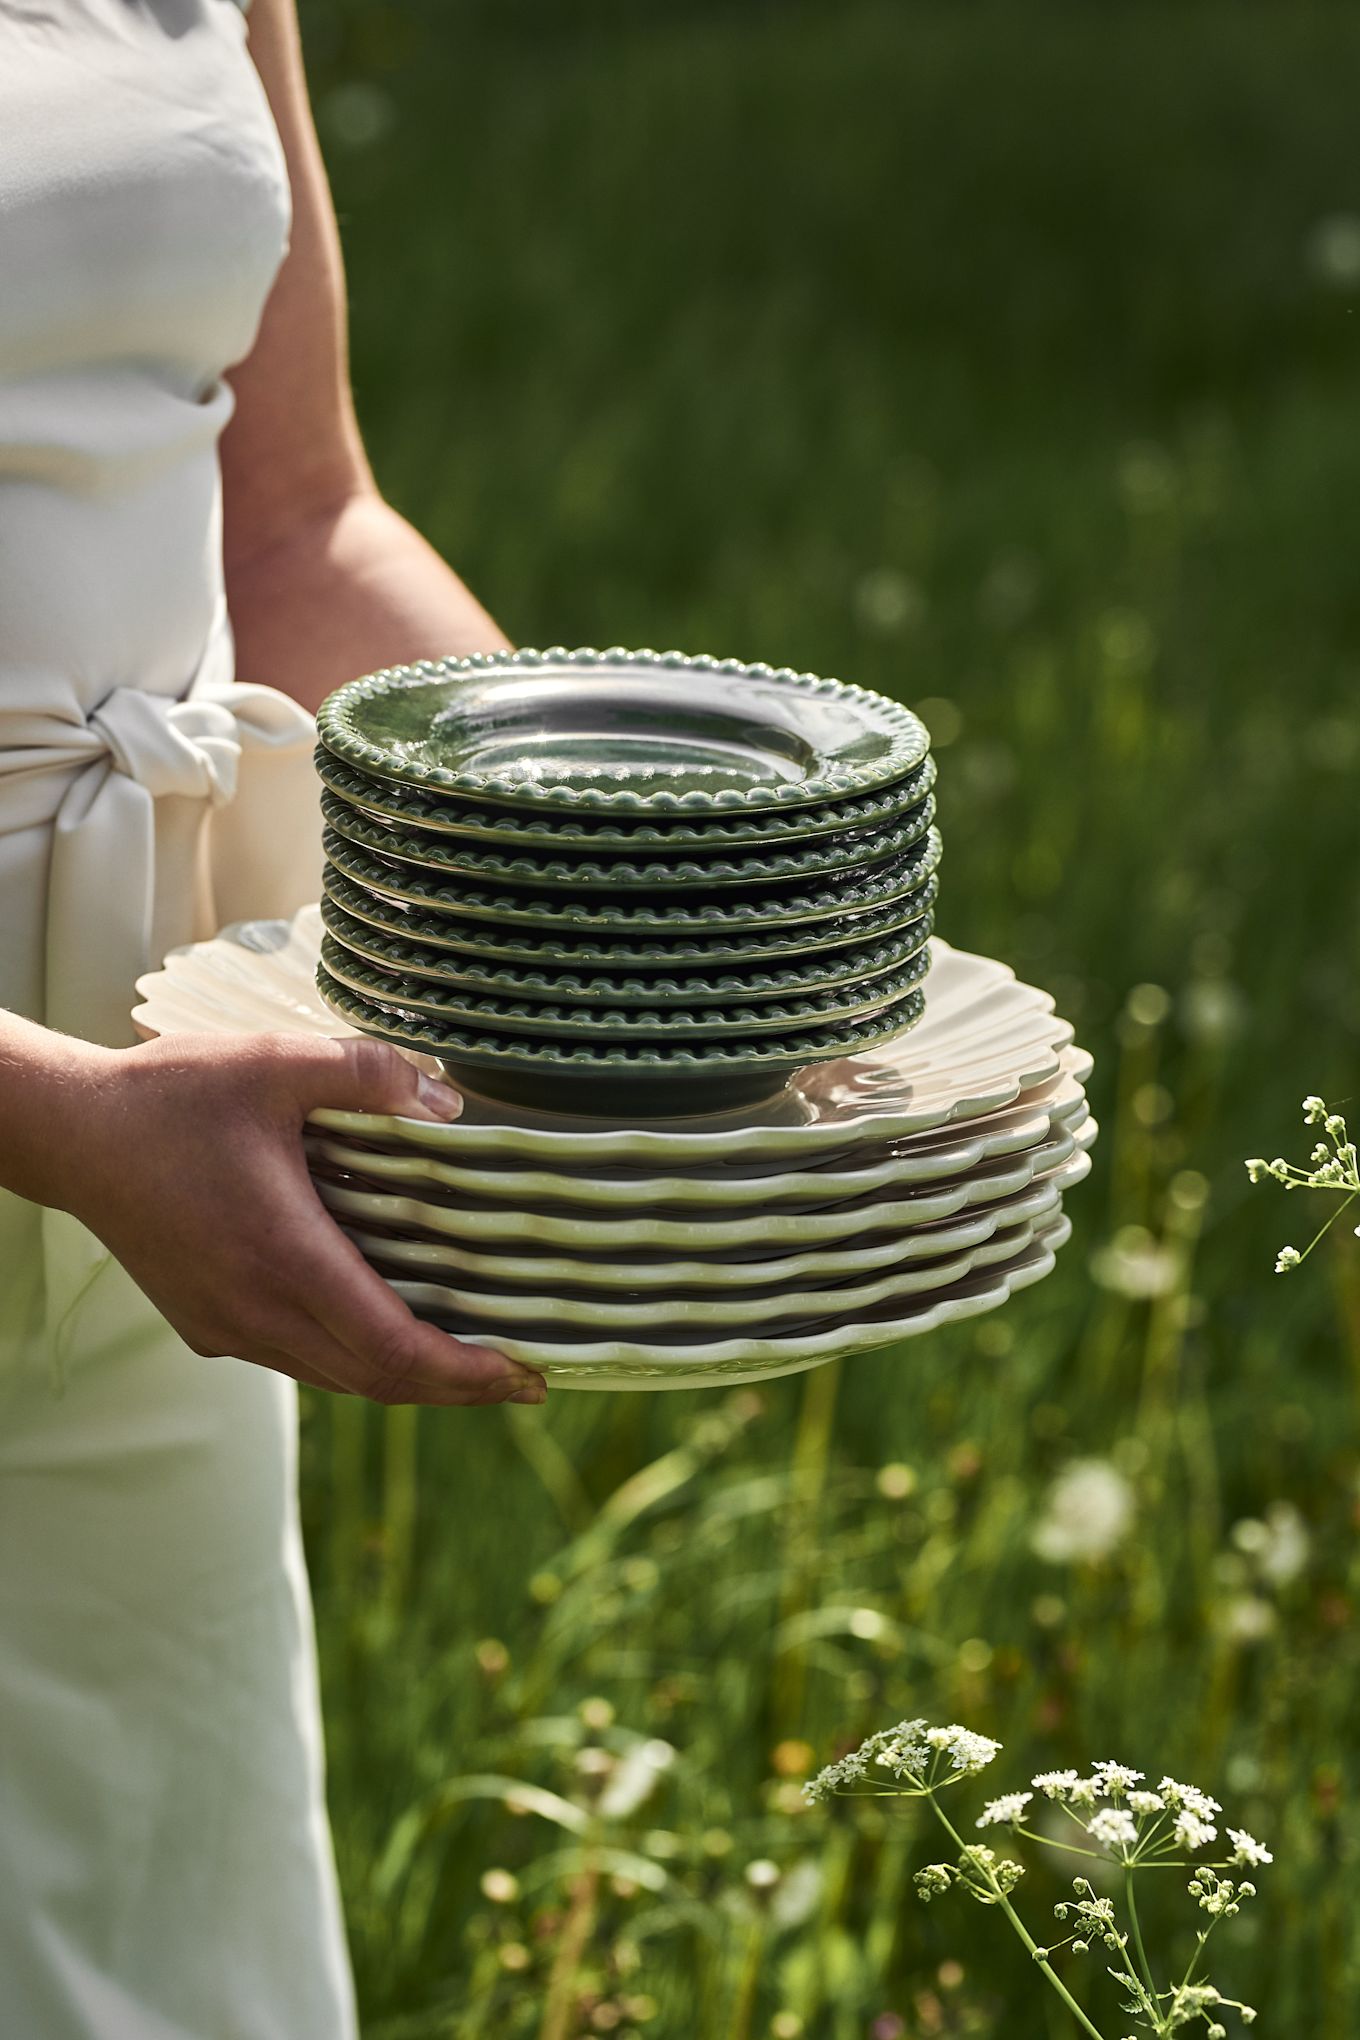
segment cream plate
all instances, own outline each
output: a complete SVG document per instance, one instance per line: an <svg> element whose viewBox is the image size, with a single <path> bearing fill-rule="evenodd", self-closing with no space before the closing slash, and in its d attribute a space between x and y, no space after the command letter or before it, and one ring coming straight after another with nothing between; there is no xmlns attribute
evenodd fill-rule
<svg viewBox="0 0 1360 2040"><path fill-rule="evenodd" d="M973 1273L945 1291L906 1303L896 1299L872 1308L849 1324L837 1317L793 1335L775 1338L737 1337L714 1341L697 1337L643 1342L616 1339L584 1342L554 1340L550 1334L530 1338L480 1333L477 1342L545 1372L556 1385L566 1388L675 1389L706 1386L717 1379L731 1385L800 1372L841 1357L881 1349L997 1308L1013 1294L1038 1282L1053 1270L1057 1252L1070 1236L1070 1223L1061 1218L1008 1263ZM462 1329L457 1317L435 1310L432 1317L454 1333ZM413 1289L418 1310L421 1284L392 1283L399 1295Z"/></svg>
<svg viewBox="0 0 1360 2040"><path fill-rule="evenodd" d="M869 1193L823 1208L795 1208L704 1218L683 1207L625 1217L603 1216L592 1208L527 1211L508 1206L478 1207L405 1194L371 1191L355 1184L314 1176L318 1194L333 1214L353 1224L444 1237L475 1246L497 1245L524 1252L542 1248L565 1248L601 1256L620 1249L677 1250L687 1257L748 1245L798 1250L926 1223L1013 1195L1094 1142L1097 1124L1089 1118L1075 1133L1063 1126L1020 1156L999 1158L947 1184L925 1186L884 1199Z"/></svg>
<svg viewBox="0 0 1360 2040"><path fill-rule="evenodd" d="M603 1261L584 1254L521 1254L469 1249L451 1241L374 1233L350 1226L344 1228L363 1250L380 1249L388 1263L410 1277L444 1282L466 1280L550 1300L563 1288L608 1292L782 1289L797 1280L815 1288L919 1260L935 1260L982 1245L1002 1226L1049 1218L1065 1193L1086 1178L1092 1168L1088 1153L1080 1152L1021 1192L966 1214L839 1246L763 1254L758 1247L732 1250L701 1259L646 1258L634 1252L613 1252Z"/></svg>
<svg viewBox="0 0 1360 2040"><path fill-rule="evenodd" d="M842 1322L891 1300L946 1290L976 1270L1012 1260L1037 1236L1034 1221L1000 1228L989 1241L938 1260L915 1259L869 1279L816 1288L797 1284L751 1296L731 1293L687 1295L677 1288L661 1299L648 1295L623 1300L566 1292L550 1298L408 1278L398 1257L387 1256L381 1239L364 1243L365 1255L384 1276L401 1283L405 1301L422 1311L453 1315L470 1328L505 1327L512 1332L537 1318L551 1325L556 1336L568 1330L582 1338L629 1334L651 1340L660 1320L663 1338L676 1330L704 1330L716 1337L744 1328L770 1336L834 1314Z"/></svg>
<svg viewBox="0 0 1360 2040"><path fill-rule="evenodd" d="M1075 1132L1090 1114L1083 1093L1074 1085L1071 1094L1054 1100L1049 1107L1009 1120L983 1122L986 1130L949 1144L895 1143L886 1154L881 1144L868 1142L852 1168L746 1172L721 1163L691 1174L660 1177L637 1173L594 1174L462 1166L411 1153L391 1154L369 1151L337 1139L312 1137L307 1144L313 1160L364 1178L370 1187L415 1191L434 1190L481 1204L503 1200L527 1208L559 1203L625 1210L669 1204L688 1204L700 1209L793 1203L827 1203L884 1189L951 1180L992 1160L1028 1151L1065 1129Z"/></svg>
<svg viewBox="0 0 1360 2040"><path fill-rule="evenodd" d="M1054 1016L1049 995L1018 982L1004 964L951 948L936 937L923 1017L915 1030L872 1054L802 1070L777 1097L748 1110L662 1126L623 1128L582 1118L521 1113L469 1092L462 1118L453 1125L328 1109L313 1114L313 1124L369 1142L421 1150L458 1162L516 1159L539 1166L617 1162L671 1166L719 1159L811 1162L854 1151L864 1139L895 1140L957 1125L1022 1102L1037 1103L1057 1086L1063 1072L1084 1083L1091 1069L1090 1056L1070 1048L1072 1029ZM142 1033L288 1031L336 1038L356 1031L328 1013L313 985L322 932L318 908L308 906L292 920L235 924L214 939L173 952L162 969L140 978L134 1019Z"/></svg>

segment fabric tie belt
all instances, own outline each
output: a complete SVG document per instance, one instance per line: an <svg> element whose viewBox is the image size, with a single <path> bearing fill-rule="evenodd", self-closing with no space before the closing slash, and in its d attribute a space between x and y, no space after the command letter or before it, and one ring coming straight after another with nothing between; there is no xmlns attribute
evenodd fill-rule
<svg viewBox="0 0 1360 2040"><path fill-rule="evenodd" d="M45 1019L51 1027L106 1044L123 1046L135 1039L129 1018L137 976L160 963L165 947L211 933L220 919L290 912L314 896L320 845L310 758L316 734L312 717L291 699L268 687L237 683L230 678L230 639L216 640L187 694L178 699L129 688L116 688L85 717L7 705L0 688L0 835L47 824L51 828L45 969Z"/></svg>
<svg viewBox="0 0 1360 2040"><path fill-rule="evenodd" d="M180 699L125 687L113 690L92 710L20 707L0 679L0 839L25 830L42 831L30 857L21 852L14 884L47 886L43 1019L55 1029L110 1046L129 1045L136 1037L129 1017L137 976L160 963L167 947L211 934L224 920L291 914L318 895L321 829L311 759L316 725L298 704L272 688L233 681L231 640L223 618L188 689ZM80 1304L108 1258L98 1241L64 1212L44 1211L41 1232L51 1356L58 1378Z"/></svg>

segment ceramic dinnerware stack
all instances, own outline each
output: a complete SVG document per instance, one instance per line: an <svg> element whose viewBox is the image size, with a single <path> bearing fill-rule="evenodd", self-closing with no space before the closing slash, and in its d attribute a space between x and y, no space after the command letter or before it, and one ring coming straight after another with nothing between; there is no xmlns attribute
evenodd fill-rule
<svg viewBox="0 0 1360 2040"><path fill-rule="evenodd" d="M462 1120L450 1125L335 1111L314 1113L306 1138L316 1190L358 1248L420 1315L540 1367L561 1387L665 1388L768 1378L898 1342L996 1307L1049 1272L1069 1230L1062 1200L1086 1172L1094 1128L1083 1089L1090 1065L1046 996L994 961L955 950L934 938L920 1023L867 1051L810 1063L765 1096L733 1109L639 1123L504 1103L470 1091ZM142 1032L291 1030L336 1035L350 1026L315 989L323 921L314 907L291 923L247 923L175 955L142 985Z"/></svg>
<svg viewBox="0 0 1360 2040"><path fill-rule="evenodd" d="M511 652L382 671L338 690L318 717L326 864L319 988L329 1009L354 1027L437 1057L460 1086L514 1105L662 1120L733 1107L776 1092L799 1069L880 1048L914 1025L922 1014L940 858L928 734L914 714L878 694L811 675L708 658L624 651Z"/></svg>

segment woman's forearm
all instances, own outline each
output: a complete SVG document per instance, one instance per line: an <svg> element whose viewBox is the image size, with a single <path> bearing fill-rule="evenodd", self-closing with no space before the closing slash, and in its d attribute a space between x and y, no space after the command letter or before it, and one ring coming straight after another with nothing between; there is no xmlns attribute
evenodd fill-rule
<svg viewBox="0 0 1360 2040"><path fill-rule="evenodd" d="M432 547L376 493L352 495L337 508L309 516L262 549L227 551L227 594L236 643L237 677L278 687L312 710L336 686L367 671L412 660L500 649L508 643L496 624Z"/></svg>
<svg viewBox="0 0 1360 2040"><path fill-rule="evenodd" d="M68 1209L74 1185L71 1180L72 1157L79 1147L79 1129L90 1117L95 1093L108 1077L114 1053L0 1011L0 1187L38 1203Z"/></svg>

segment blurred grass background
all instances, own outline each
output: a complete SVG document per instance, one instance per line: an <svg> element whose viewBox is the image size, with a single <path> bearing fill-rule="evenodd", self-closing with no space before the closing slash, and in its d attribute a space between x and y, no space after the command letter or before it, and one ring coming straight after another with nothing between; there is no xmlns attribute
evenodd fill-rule
<svg viewBox="0 0 1360 2040"><path fill-rule="evenodd" d="M946 0L315 0L304 11L310 71L350 263L356 386L378 477L522 642L674 644L834 671L922 706L940 749L946 934L1051 987L1099 1060L1092 1094L1105 1131L1060 1272L995 1320L753 1394L553 1398L546 1411L423 1417L311 1402L305 1424L305 1506L326 1675L332 1803L368 2036L725 2040L1066 2033L994 1918L959 1903L920 1908L908 1872L939 1848L910 1811L800 1812L798 1780L844 1741L907 1713L962 1720L1006 1741L992 1791L1043 1767L1112 1756L1198 1780L1276 1849L1256 1911L1225 1928L1215 1979L1261 2008L1260 2032L1345 2040L1360 2029L1357 1792L1360 1252L1347 1227L1306 1275L1276 1281L1272 1253L1312 1215L1244 1182L1244 1154L1306 1151L1297 1100L1356 1089L1360 595L1360 166L1354 117L1360 16L1350 5ZM1184 1960L1190 1902L1169 1888L1151 1932ZM1054 1556L1052 1482L1076 1461L1088 1468ZM1097 1965L1074 1978L1110 2035L1123 2031ZM1021 1898L1037 1933L1058 1890L1036 1873Z"/></svg>

